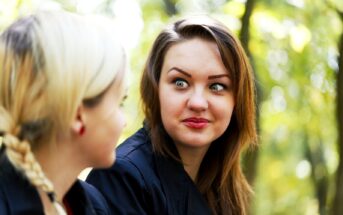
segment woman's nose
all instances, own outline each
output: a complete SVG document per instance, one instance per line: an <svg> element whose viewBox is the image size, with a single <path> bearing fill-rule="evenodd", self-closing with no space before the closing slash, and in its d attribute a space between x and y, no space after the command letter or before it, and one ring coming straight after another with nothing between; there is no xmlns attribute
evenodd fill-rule
<svg viewBox="0 0 343 215"><path fill-rule="evenodd" d="M202 90L198 90L191 93L187 103L188 108L194 111L198 112L206 110L208 107L208 102L206 97L204 94L206 93Z"/></svg>

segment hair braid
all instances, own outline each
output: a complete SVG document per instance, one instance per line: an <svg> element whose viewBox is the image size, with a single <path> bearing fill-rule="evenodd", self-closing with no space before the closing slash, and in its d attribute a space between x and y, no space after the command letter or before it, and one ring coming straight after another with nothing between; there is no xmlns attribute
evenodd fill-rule
<svg viewBox="0 0 343 215"><path fill-rule="evenodd" d="M50 181L45 175L40 165L36 160L33 153L32 153L30 144L25 140L21 141L16 137L10 134L5 134L3 138L3 144L7 147L6 153L9 159L16 168L20 169L31 183L35 186L41 188L45 192L49 193L54 191L53 185Z"/></svg>
<svg viewBox="0 0 343 215"><path fill-rule="evenodd" d="M40 165L35 158L35 157L31 150L31 147L28 141L24 140L23 141L19 140L16 136L9 134L5 134L0 140L1 144L5 144L3 145L6 146L6 154L11 163L18 169L22 171L23 173L30 182L32 184L36 187L41 189L45 192L52 203L56 210L59 215L66 215L66 213L61 205L57 202L55 194L54 187L52 183L45 175Z"/></svg>

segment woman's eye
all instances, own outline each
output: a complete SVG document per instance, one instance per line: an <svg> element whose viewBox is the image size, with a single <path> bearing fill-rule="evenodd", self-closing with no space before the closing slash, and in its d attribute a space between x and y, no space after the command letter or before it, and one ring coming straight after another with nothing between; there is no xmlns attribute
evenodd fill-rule
<svg viewBox="0 0 343 215"><path fill-rule="evenodd" d="M226 86L222 84L216 83L214 85L213 83L210 87L211 90L217 92L218 92L222 91L226 89Z"/></svg>
<svg viewBox="0 0 343 215"><path fill-rule="evenodd" d="M174 84L175 84L177 88L186 88L188 85L187 81L186 81L182 79L176 79L175 81L174 79Z"/></svg>

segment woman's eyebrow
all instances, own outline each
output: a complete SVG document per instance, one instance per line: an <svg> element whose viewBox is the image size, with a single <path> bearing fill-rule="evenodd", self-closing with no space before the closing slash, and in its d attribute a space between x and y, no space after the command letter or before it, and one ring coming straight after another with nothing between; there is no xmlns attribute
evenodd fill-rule
<svg viewBox="0 0 343 215"><path fill-rule="evenodd" d="M226 77L230 79L230 76L227 74L221 74L217 75L212 75L207 78L210 79L215 79L219 78Z"/></svg>
<svg viewBox="0 0 343 215"><path fill-rule="evenodd" d="M177 67L172 67L172 68L168 70L168 73L173 70L174 70L183 74L188 77L192 77L191 74L188 73L181 69Z"/></svg>
<svg viewBox="0 0 343 215"><path fill-rule="evenodd" d="M174 70L183 74L188 77L192 77L192 75L181 69L177 67L172 67L172 68L168 70L168 74L169 72ZM229 74L219 74L217 75L212 75L208 77L209 81L211 79L215 79L219 78L226 77L230 79L230 78Z"/></svg>

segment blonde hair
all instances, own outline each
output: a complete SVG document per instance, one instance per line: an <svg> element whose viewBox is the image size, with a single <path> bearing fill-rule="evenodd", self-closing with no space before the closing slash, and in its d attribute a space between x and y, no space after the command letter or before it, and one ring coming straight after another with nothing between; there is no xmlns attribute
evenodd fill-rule
<svg viewBox="0 0 343 215"><path fill-rule="evenodd" d="M93 106L100 102L102 96L113 82L119 70L124 70L124 54L117 37L118 32L114 31L114 23L105 18L81 16L65 12L42 12L18 20L3 32L0 39L0 130L1 134L0 145L6 146L6 154L11 163L24 174L33 185L52 195L54 191L52 183L45 176L39 164L35 159L31 149L40 144L52 144L58 132L66 132L76 115L77 109L80 105Z"/></svg>

